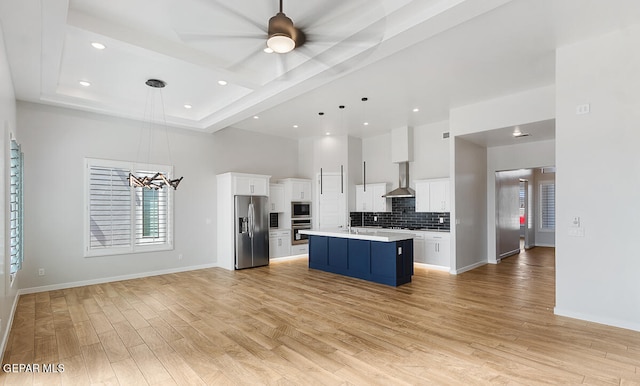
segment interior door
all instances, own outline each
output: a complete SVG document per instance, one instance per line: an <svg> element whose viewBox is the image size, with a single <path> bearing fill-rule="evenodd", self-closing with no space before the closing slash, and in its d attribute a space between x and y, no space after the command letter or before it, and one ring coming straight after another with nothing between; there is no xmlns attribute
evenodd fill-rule
<svg viewBox="0 0 640 386"><path fill-rule="evenodd" d="M346 183L343 183L343 176L339 173L322 173L322 179L319 173L317 177L317 187L318 207L317 224L318 228L336 228L340 227L344 228L346 224L345 221L346 216L345 209L345 196Z"/></svg>

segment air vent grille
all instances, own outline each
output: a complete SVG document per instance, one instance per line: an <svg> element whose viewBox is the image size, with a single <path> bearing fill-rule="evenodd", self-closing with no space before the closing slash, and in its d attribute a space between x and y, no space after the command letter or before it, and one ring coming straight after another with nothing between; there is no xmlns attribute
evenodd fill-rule
<svg viewBox="0 0 640 386"><path fill-rule="evenodd" d="M444 139L448 139L450 136L450 132L445 132L442 134L442 138Z"/></svg>

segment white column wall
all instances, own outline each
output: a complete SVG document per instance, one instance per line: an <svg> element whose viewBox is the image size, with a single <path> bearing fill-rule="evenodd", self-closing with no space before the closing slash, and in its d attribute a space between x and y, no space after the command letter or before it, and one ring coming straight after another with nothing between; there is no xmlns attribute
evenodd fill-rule
<svg viewBox="0 0 640 386"><path fill-rule="evenodd" d="M556 69L556 108L557 112L556 149L557 168L556 179L557 222L556 241L556 313L562 315L623 327L640 331L640 261L637 244L640 227L640 177L640 157L638 152L640 141L640 26L634 26L557 49ZM570 236L569 230L575 217L579 217L585 237ZM576 105L590 104L590 114L576 115Z"/></svg>

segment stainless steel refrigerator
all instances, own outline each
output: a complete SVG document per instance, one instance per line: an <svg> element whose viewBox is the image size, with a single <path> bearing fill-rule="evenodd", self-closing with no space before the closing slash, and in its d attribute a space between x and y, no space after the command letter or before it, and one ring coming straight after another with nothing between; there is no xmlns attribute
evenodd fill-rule
<svg viewBox="0 0 640 386"><path fill-rule="evenodd" d="M269 226L268 196L235 196L235 226L236 230L235 237L235 269L241 269L260 266L264 266L269 264Z"/></svg>

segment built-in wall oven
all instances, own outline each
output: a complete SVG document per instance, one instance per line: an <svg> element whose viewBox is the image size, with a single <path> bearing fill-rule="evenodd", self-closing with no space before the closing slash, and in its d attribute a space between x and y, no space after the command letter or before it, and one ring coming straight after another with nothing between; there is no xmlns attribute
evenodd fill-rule
<svg viewBox="0 0 640 386"><path fill-rule="evenodd" d="M291 217L294 218L310 218L311 216L311 202L292 202L291 205Z"/></svg>
<svg viewBox="0 0 640 386"><path fill-rule="evenodd" d="M312 228L311 223L311 218L296 218L291 220L291 239L291 245L304 244L308 243L308 235L298 233L302 230L309 230Z"/></svg>

